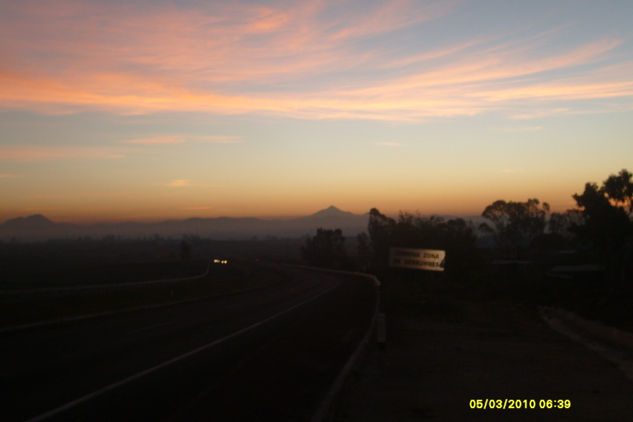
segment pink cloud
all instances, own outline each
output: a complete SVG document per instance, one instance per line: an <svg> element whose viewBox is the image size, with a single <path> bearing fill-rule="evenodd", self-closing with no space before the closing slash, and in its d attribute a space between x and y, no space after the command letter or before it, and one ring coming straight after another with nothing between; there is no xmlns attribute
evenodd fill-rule
<svg viewBox="0 0 633 422"><path fill-rule="evenodd" d="M133 144L148 145L155 145L176 144L180 144L185 142L185 139L180 137L168 136L166 137L144 138L121 141L123 143Z"/></svg>
<svg viewBox="0 0 633 422"><path fill-rule="evenodd" d="M417 51L395 53L377 47L371 50L357 48L355 40L375 37L427 22L450 13L458 3L395 0L357 11L341 6L329 20L321 17L335 3L303 2L291 7L232 4L215 4L196 9L175 5L146 7L62 1L54 8L48 3L30 1L10 4L5 19L0 18L4 39L0 44L8 59L0 61L0 106L49 113L69 113L86 110L101 110L121 114L138 114L168 111L190 111L229 114L257 113L303 118L371 119L410 121L440 116L471 115L491 110L511 109L515 101L563 101L632 96L633 78L625 62L599 66L622 43L616 39L599 39L542 57L539 49L556 31L548 31L526 40L468 40ZM130 144L147 145L176 144L195 140L189 138L170 137L127 140ZM575 79L550 76L543 78L545 72L575 69ZM357 69L374 76L356 77ZM579 68L587 65L595 65L590 71ZM233 142L209 138L208 142Z"/></svg>
<svg viewBox="0 0 633 422"><path fill-rule="evenodd" d="M120 141L122 143L138 145L166 145L181 144L189 142L190 143L205 143L228 144L241 143L241 137L237 136L223 135L190 135L184 134L182 135L168 135L133 139Z"/></svg>
<svg viewBox="0 0 633 422"><path fill-rule="evenodd" d="M103 147L80 147L58 146L32 146L10 145L0 145L0 161L21 162L26 162L65 159L102 159L125 158L124 154L116 149Z"/></svg>
<svg viewBox="0 0 633 422"><path fill-rule="evenodd" d="M175 179L165 185L165 186L172 187L182 188L183 187L188 187L192 186L192 183L190 179Z"/></svg>
<svg viewBox="0 0 633 422"><path fill-rule="evenodd" d="M358 15L353 17L345 16L336 23L341 29L335 32L330 38L336 40L361 37L379 34L392 31L428 21L444 15L453 8L456 2L452 1L438 2L429 2L425 3L408 0L395 0L381 3L376 7L363 14Z"/></svg>
<svg viewBox="0 0 633 422"><path fill-rule="evenodd" d="M242 138L238 136L218 135L189 135L188 138L193 142L201 143L224 144L234 144L241 143Z"/></svg>

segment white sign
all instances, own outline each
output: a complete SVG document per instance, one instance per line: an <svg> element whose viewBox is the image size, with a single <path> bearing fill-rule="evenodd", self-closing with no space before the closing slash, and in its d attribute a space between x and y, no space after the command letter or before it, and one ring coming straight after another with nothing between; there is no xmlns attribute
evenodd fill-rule
<svg viewBox="0 0 633 422"><path fill-rule="evenodd" d="M442 250L414 249L408 248L392 248L390 250L389 265L392 267L408 268L435 271L444 271L446 252Z"/></svg>

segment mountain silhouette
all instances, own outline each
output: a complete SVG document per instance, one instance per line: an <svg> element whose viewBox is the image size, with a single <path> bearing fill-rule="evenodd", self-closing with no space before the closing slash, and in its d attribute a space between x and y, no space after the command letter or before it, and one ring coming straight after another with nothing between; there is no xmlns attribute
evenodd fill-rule
<svg viewBox="0 0 633 422"><path fill-rule="evenodd" d="M40 214L36 214L26 217L19 217L12 219L6 221L2 226L7 228L20 229L46 229L54 227L56 223L55 223L44 216Z"/></svg>
<svg viewBox="0 0 633 422"><path fill-rule="evenodd" d="M285 219L234 218L228 217L206 218L194 217L181 220L167 220L159 222L135 222L101 223L86 225L80 225L65 223L56 223L39 214L11 219L0 225L0 238L16 238L22 240L40 240L56 238L70 238L84 236L98 237L111 235L130 238L158 235L169 237L179 237L185 234L190 234L222 240L232 240L249 239L253 237L298 237L314 234L318 228L330 229L341 228L345 236L353 236L366 230L369 214L360 215L341 210L334 205L307 216Z"/></svg>
<svg viewBox="0 0 633 422"><path fill-rule="evenodd" d="M327 218L344 216L346 217L353 216L357 215L350 212L343 211L336 207L332 205L327 208L319 211L318 211L309 217L323 217Z"/></svg>

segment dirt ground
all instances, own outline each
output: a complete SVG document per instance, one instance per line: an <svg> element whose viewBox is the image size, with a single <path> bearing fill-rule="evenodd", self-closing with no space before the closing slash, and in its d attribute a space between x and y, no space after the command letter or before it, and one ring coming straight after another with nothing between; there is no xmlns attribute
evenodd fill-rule
<svg viewBox="0 0 633 422"><path fill-rule="evenodd" d="M472 297L466 298L450 289L439 290L428 289L394 300L394 293L387 291L387 345L383 348L373 345L347 381L330 414L330 421L343 422L394 421L480 421L514 420L527 421L633 421L633 380L621 368L598 353L554 330L540 317L537 308L501 300L484 300ZM470 409L471 400L517 399L529 406L532 399L535 409ZM624 365L633 365L633 349L617 355L624 358ZM559 404L564 408L569 399L570 409L556 409Z"/></svg>

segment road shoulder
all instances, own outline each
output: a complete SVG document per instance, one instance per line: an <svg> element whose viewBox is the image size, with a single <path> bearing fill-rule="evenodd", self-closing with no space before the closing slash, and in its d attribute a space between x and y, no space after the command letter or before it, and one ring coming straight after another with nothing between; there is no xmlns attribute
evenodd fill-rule
<svg viewBox="0 0 633 422"><path fill-rule="evenodd" d="M368 353L363 363L351 376L330 415L330 420L340 422L364 421L475 420L553 420L562 421L629 420L633 410L633 384L617 366L593 351L551 329L539 316L536 309L502 302L463 300L440 295L436 297L429 296L404 312L387 314L388 342L384 350L374 346ZM536 399L556 399L571 400L571 409L497 410L473 410L469 408L469 400L486 399Z"/></svg>

